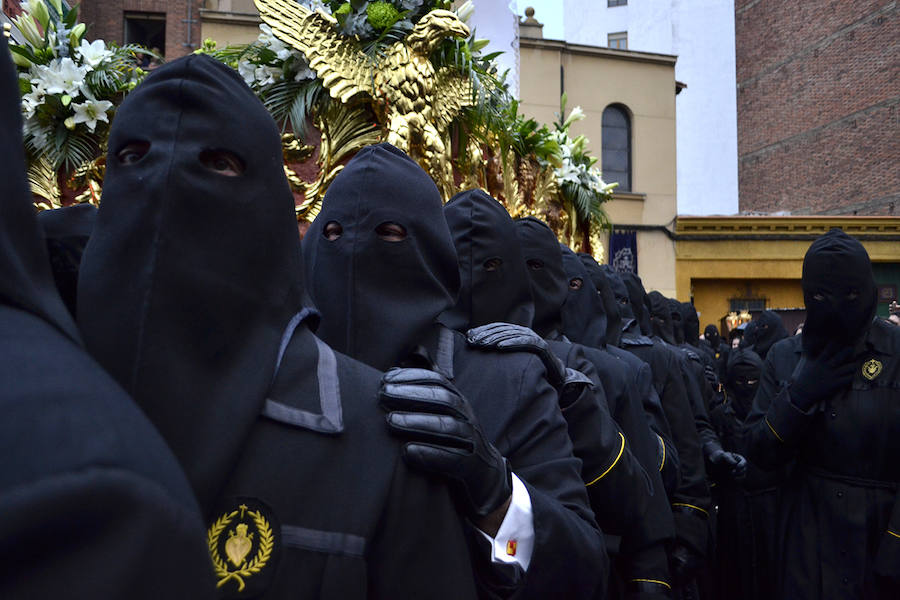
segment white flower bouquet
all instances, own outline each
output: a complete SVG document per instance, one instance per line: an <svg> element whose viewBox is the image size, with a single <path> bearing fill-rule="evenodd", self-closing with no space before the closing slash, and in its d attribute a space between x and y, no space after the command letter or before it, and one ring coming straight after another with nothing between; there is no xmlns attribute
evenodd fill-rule
<svg viewBox="0 0 900 600"><path fill-rule="evenodd" d="M23 13L12 21L26 43L9 45L19 75L24 125L24 141L30 165L29 170L33 191L54 206L60 204L60 189L71 185L72 175L104 155L109 123L116 107L124 97L146 74L138 66L136 53L153 54L148 50L137 45L107 46L102 39L89 42L84 39L86 26L77 22L77 6L68 10L60 0L29 0L22 3ZM58 181L48 181L51 172Z"/></svg>

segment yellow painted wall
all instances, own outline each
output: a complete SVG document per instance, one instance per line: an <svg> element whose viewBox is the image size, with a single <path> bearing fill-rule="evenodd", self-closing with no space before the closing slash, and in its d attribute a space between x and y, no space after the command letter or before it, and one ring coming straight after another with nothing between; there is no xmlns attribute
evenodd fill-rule
<svg viewBox="0 0 900 600"><path fill-rule="evenodd" d="M766 308L804 308L801 284L803 258L811 243L812 239L785 239L790 237L819 235L832 227L840 227L852 235L857 235L873 262L900 263L900 217L679 217L676 232L680 238L676 241L677 299L688 302L692 295L702 326L710 323L719 324L719 320L728 313L730 297L762 297L767 299ZM879 236L884 239L866 239L866 236ZM748 239L751 235L759 239Z"/></svg>
<svg viewBox="0 0 900 600"><path fill-rule="evenodd" d="M258 23L243 21L226 22L206 20L201 20L201 37L203 40L210 39L215 40L220 48L230 45L247 44L256 40L259 34Z"/></svg>
<svg viewBox="0 0 900 600"><path fill-rule="evenodd" d="M632 194L623 194L605 205L613 224L671 225L676 213L675 57L568 44L553 40L521 38L520 43L520 111L540 122L553 124L560 100L561 66L564 73L564 85L568 98L568 110L579 105L587 115L586 119L572 126L572 135L584 135L589 139L592 155L600 157L602 138L602 111L612 103L623 104L632 114ZM637 236L639 273L648 289L656 289L667 295L674 295L676 289L675 268L675 244L661 231L639 231Z"/></svg>

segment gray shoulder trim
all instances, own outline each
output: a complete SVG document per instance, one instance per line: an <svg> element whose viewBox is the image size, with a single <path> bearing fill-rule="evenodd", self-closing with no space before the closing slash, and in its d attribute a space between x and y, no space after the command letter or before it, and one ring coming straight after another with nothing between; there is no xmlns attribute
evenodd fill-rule
<svg viewBox="0 0 900 600"><path fill-rule="evenodd" d="M275 401L270 398L266 398L261 415L279 422L309 429L323 433L336 434L343 431L342 407L335 355L329 346L315 337L318 352L317 377L321 413L318 414ZM285 349L296 328L305 316L306 308L293 318L285 330L276 366L276 376L281 363Z"/></svg>
<svg viewBox="0 0 900 600"><path fill-rule="evenodd" d="M351 534L310 529L297 526L282 525L282 541L285 546L317 552L357 557L364 557L366 541L363 537Z"/></svg>
<svg viewBox="0 0 900 600"><path fill-rule="evenodd" d="M452 380L454 376L453 364L454 344L453 330L445 327L441 327L439 336L436 360L436 368L448 379Z"/></svg>

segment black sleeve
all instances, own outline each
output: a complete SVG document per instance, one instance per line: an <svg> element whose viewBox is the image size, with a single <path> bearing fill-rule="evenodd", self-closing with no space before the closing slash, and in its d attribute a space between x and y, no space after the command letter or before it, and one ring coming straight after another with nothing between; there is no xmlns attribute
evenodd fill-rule
<svg viewBox="0 0 900 600"><path fill-rule="evenodd" d="M633 454L627 439L610 414L604 390L594 367L574 348L566 357L566 366L580 371L592 381L593 388L586 386L577 400L562 411L573 445L575 456L582 460L582 478L586 486L591 507L602 530L613 535L621 535L635 526L637 521L643 517L653 493L651 481L646 471Z"/></svg>
<svg viewBox="0 0 900 600"><path fill-rule="evenodd" d="M518 391L521 408L496 444L501 453L509 460L513 471L526 485L532 503L535 538L534 551L519 598L587 597L607 585L609 566L603 536L596 524L589 506L581 474L580 461L573 456L566 422L559 410L557 393L545 379L543 368L537 358L530 356Z"/></svg>
<svg viewBox="0 0 900 600"><path fill-rule="evenodd" d="M82 598L103 599L214 598L215 582L203 527L197 515L185 509L155 482L121 468L88 467L56 474L8 489L0 497L0 578L0 598Z"/></svg>
<svg viewBox="0 0 900 600"><path fill-rule="evenodd" d="M773 470L793 459L797 443L803 438L813 418L815 408L805 411L800 410L791 401L788 387L781 382L777 372L779 368L793 369L792 350L786 345L775 345L769 352L763 366L759 385L752 408L746 419L744 435L747 444L750 460L760 468Z"/></svg>
<svg viewBox="0 0 900 600"><path fill-rule="evenodd" d="M433 589L440 598L471 598L476 595L473 568L483 597L505 597L508 593L487 593L497 587L493 582L493 565L490 560L491 548L486 548L481 556L470 555L468 535L478 535L474 528L470 532L457 512L444 482L436 477L410 471L399 456L384 511L380 520L378 532L368 552L370 595L375 598L414 598L420 596L423 590Z"/></svg>
<svg viewBox="0 0 900 600"><path fill-rule="evenodd" d="M664 488L667 494L677 487L680 475L680 458L672 436L671 429L664 411L661 400L653 384L653 377L652 372L648 364L644 363L638 371L636 378L638 394L643 400L643 407L653 432L658 437L658 467Z"/></svg>
<svg viewBox="0 0 900 600"><path fill-rule="evenodd" d="M672 352L666 375L665 393L663 404L670 424L681 461L681 478L677 490L670 497L675 521L676 537L684 544L702 556L706 554L708 535L708 519L711 502L698 430L695 423L693 410L683 378L680 364Z"/></svg>

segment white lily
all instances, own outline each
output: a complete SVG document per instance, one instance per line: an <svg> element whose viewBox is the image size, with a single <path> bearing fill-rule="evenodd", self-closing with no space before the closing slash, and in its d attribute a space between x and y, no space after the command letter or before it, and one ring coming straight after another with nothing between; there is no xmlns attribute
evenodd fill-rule
<svg viewBox="0 0 900 600"><path fill-rule="evenodd" d="M89 43L82 38L80 46L75 50L82 59L85 64L95 68L107 58L112 55L111 51L107 50L104 42L101 38Z"/></svg>
<svg viewBox="0 0 900 600"><path fill-rule="evenodd" d="M44 43L43 35L39 31L35 21L29 14L23 14L13 19L13 23L31 46L35 48L44 48Z"/></svg>
<svg viewBox="0 0 900 600"><path fill-rule="evenodd" d="M32 79L32 83L38 83L42 80L47 92L51 94L69 94L75 97L83 84L89 68L84 66L79 67L69 57L59 59L54 59L49 66L38 66L38 73L39 79Z"/></svg>
<svg viewBox="0 0 900 600"><path fill-rule="evenodd" d="M107 111L113 107L112 102L101 100L89 100L83 103L73 104L73 108L75 112L73 120L74 124L84 123L92 133L95 131L96 126L99 121L108 122Z"/></svg>

